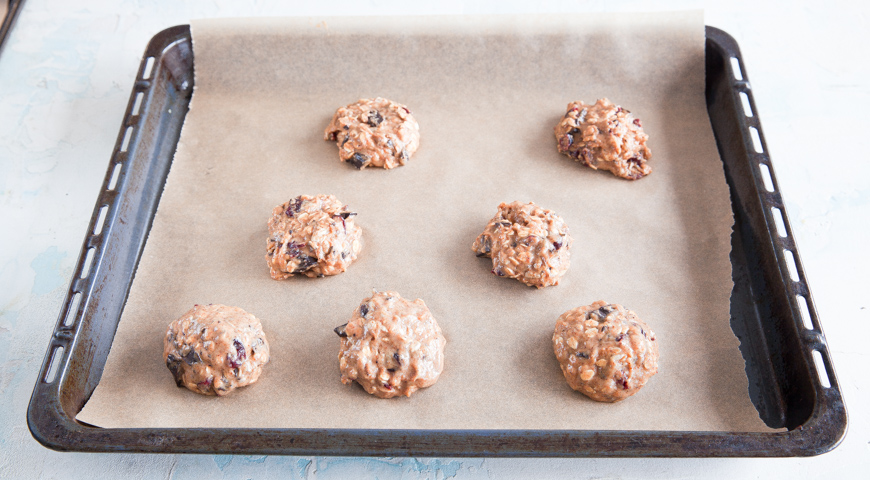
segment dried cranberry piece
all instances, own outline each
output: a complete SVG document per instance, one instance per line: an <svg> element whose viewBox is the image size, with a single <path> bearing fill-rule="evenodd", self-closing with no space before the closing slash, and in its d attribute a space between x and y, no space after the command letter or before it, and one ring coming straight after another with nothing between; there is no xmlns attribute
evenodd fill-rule
<svg viewBox="0 0 870 480"><path fill-rule="evenodd" d="M227 364L232 368L239 368L246 359L246 351L244 345L237 339L233 340L233 345L236 351L235 359L230 352L227 355Z"/></svg>
<svg viewBox="0 0 870 480"><path fill-rule="evenodd" d="M642 127L642 123L640 119L634 119L632 123L638 127Z"/></svg>
<svg viewBox="0 0 870 480"><path fill-rule="evenodd" d="M616 338L616 340L617 342L621 342L625 336L625 334L619 334Z"/></svg>
<svg viewBox="0 0 870 480"><path fill-rule="evenodd" d="M621 379L621 385L623 389L627 389L629 388L628 383L629 382L625 379Z"/></svg>
<svg viewBox="0 0 870 480"><path fill-rule="evenodd" d="M209 387L212 385L213 381L213 377L210 377L205 380L201 382L197 383L197 386L201 388L205 387Z"/></svg>
<svg viewBox="0 0 870 480"><path fill-rule="evenodd" d="M393 356L394 360L400 365L401 365L401 359L398 353L394 353Z"/></svg>
<svg viewBox="0 0 870 480"><path fill-rule="evenodd" d="M559 140L559 150L563 152L566 151L572 146L573 142L573 137L570 135L564 135L566 136L562 136Z"/></svg>
<svg viewBox="0 0 870 480"><path fill-rule="evenodd" d="M347 218L340 215L336 214L332 216L334 217L332 218L337 218L342 221L343 229L346 233L346 225L345 218Z"/></svg>
<svg viewBox="0 0 870 480"><path fill-rule="evenodd" d="M587 353L583 352L578 352L577 351L576 356L580 358L587 359L589 358L589 355Z"/></svg>
<svg viewBox="0 0 870 480"><path fill-rule="evenodd" d="M369 309L368 305L364 303L365 304L361 304L359 308L360 316L365 317L366 317L369 311Z"/></svg>
<svg viewBox="0 0 870 480"><path fill-rule="evenodd" d="M384 383L383 385L386 390L391 391L393 387L389 384L388 383Z"/></svg>
<svg viewBox="0 0 870 480"><path fill-rule="evenodd" d="M302 197L298 196L293 200L290 201L286 210L285 209L285 214L289 217L293 217L295 213L298 213L301 208L303 201Z"/></svg>
<svg viewBox="0 0 870 480"><path fill-rule="evenodd" d="M492 272L493 274L501 277L505 276L505 273L499 268L495 268L497 269L493 269Z"/></svg>
<svg viewBox="0 0 870 480"><path fill-rule="evenodd" d="M556 240L558 241L554 241L553 244L554 250L558 251L563 245L561 240Z"/></svg>
<svg viewBox="0 0 870 480"><path fill-rule="evenodd" d="M580 150L578 154L578 158L584 166L591 166L594 162L594 154L591 148L587 146Z"/></svg>
<svg viewBox="0 0 870 480"><path fill-rule="evenodd" d="M367 121L368 125L374 128L378 127L383 120L382 116L377 110L373 110L369 112L368 120Z"/></svg>
<svg viewBox="0 0 870 480"><path fill-rule="evenodd" d="M410 110L405 107L401 107L405 112L409 114L411 113Z"/></svg>
<svg viewBox="0 0 870 480"><path fill-rule="evenodd" d="M612 308L608 305L606 305L601 307L595 312L602 320L606 318L608 314L612 312Z"/></svg>

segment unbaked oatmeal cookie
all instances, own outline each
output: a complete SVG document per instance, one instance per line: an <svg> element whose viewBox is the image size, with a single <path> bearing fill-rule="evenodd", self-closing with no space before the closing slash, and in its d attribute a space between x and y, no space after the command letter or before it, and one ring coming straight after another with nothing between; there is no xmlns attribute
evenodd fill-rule
<svg viewBox="0 0 870 480"><path fill-rule="evenodd" d="M348 211L347 207L331 195L302 195L274 208L272 216L268 222L269 233L266 258L272 278L278 280L289 278L295 274L301 274L311 277L320 277L344 272L357 257L361 248L362 230L354 221L355 212Z"/></svg>
<svg viewBox="0 0 870 480"><path fill-rule="evenodd" d="M394 291L376 292L363 300L347 324L337 327L334 331L342 338L338 357L342 383L349 384L356 381L369 393L381 398L389 398L401 395L409 396L419 389L430 386L437 381L443 369L446 340L437 322L423 301L419 299L412 302L404 299Z"/></svg>
<svg viewBox="0 0 870 480"><path fill-rule="evenodd" d="M514 278L527 285L541 288L546 286L557 285L570 266L570 248L573 241L568 228L562 218L550 210L544 209L532 203L513 202L500 204L497 213L473 243L472 250L480 257L488 257L492 259L492 274L502 277Z"/></svg>
<svg viewBox="0 0 870 480"><path fill-rule="evenodd" d="M629 111L612 103L607 98L600 99L593 105L587 105L580 101L568 104L567 113L555 128L555 134L558 144L558 151L594 169L607 170L619 177L631 180L639 179L651 173L651 168L647 163L651 156L651 151L646 145L649 136L643 131L640 119L633 118Z"/></svg>
<svg viewBox="0 0 870 480"><path fill-rule="evenodd" d="M571 388L594 400L602 402L614 402L622 400L638 392L657 371L658 349L655 333L631 311L617 304L609 304L603 301L598 301L590 305L576 308L562 314L556 324L553 337L553 348L566 380Z"/></svg>
<svg viewBox="0 0 870 480"><path fill-rule="evenodd" d="M362 169L368 166L389 169L405 164L418 148L420 140L419 126L407 106L380 97L373 99L362 99L354 103L338 109L326 130L323 138L328 141L335 141L339 149L340 160L349 163L358 169Z"/></svg>
<svg viewBox="0 0 870 480"><path fill-rule="evenodd" d="M254 316L239 308L215 304L205 305L195 305L192 309L170 324L164 339L164 360L179 387L185 387L194 392L206 395L224 396L236 389L256 382L270 358L270 349L260 321Z"/></svg>

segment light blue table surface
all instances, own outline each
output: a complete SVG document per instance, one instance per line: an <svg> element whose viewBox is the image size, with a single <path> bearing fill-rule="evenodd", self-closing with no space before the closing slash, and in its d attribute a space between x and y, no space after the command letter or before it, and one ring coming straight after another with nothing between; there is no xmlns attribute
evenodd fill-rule
<svg viewBox="0 0 870 480"><path fill-rule="evenodd" d="M441 2L359 1L288 2L251 0L90 0L28 0L0 56L0 478L320 478L383 478L870 478L870 375L868 371L870 272L870 152L868 148L870 104L870 2L840 0L827 2L693 1L543 2L446 0ZM145 45L160 30L198 18L239 16L447 14L672 10L705 8L707 24L721 28L736 38L742 50L768 146L849 411L849 431L843 443L831 453L811 458L769 459L536 459L354 458L208 455L161 455L61 453L45 449L32 438L24 421L28 401L64 296L111 153Z"/></svg>

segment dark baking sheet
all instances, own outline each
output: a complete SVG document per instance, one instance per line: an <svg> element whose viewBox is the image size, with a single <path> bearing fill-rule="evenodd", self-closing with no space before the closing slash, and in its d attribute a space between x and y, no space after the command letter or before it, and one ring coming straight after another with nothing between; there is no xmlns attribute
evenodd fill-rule
<svg viewBox="0 0 870 480"><path fill-rule="evenodd" d="M718 29L707 27L706 62L708 111L731 190L735 219L731 258L735 285L731 302L731 326L741 342L752 400L767 426L788 430L768 433L669 431L428 430L322 429L105 429L74 420L99 381L175 151L193 89L193 55L189 26L178 26L163 31L152 39L143 59L114 152L69 291L60 314L28 410L28 424L34 437L46 446L60 450L325 455L418 456L802 456L821 454L837 446L847 426L845 409L779 193L739 50L733 39ZM825 372L817 372L813 351L822 357ZM803 322L800 302L804 302L810 328ZM779 231L776 227L777 211L783 217Z"/></svg>

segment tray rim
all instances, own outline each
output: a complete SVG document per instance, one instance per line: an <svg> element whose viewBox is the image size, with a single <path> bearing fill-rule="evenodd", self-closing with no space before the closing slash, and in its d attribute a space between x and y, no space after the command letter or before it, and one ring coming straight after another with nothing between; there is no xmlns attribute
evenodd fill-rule
<svg viewBox="0 0 870 480"><path fill-rule="evenodd" d="M71 355L79 344L79 334L84 310L80 307L72 327L64 325L73 294L89 293L94 281L99 259L95 259L88 276L80 278L88 251L107 242L109 236L86 236L68 293L63 305L28 407L27 422L33 437L48 448L67 451L110 452L235 453L252 454L389 456L586 457L654 457L809 456L824 453L836 447L845 435L847 424L845 407L805 278L769 157L739 47L734 39L722 30L708 26L705 30L708 47L711 42L724 56L738 59L741 80L735 80L732 64L726 65L736 99L739 92L747 94L754 116L739 119L744 143L752 146L747 127L757 129L764 152L753 159L768 166L774 190L763 194L762 203L780 208L788 235L784 238L768 238L777 249L780 270L786 279L789 274L783 257L783 249L792 251L801 281L789 283L807 300L814 329L800 332L803 345L822 354L831 387L820 386L813 361L809 361L816 397L810 422L788 431L770 432L630 431L616 430L418 430L396 429L256 429L104 428L87 425L66 414L61 404L62 388L69 373ZM145 74L147 68L158 69L157 58L178 42L192 42L189 25L180 25L163 30L151 39L141 62L100 197L97 201L88 231L92 233L101 208L125 192L122 187L105 199L114 168L127 155L122 149L128 129L137 125L138 116L132 114L138 93L150 93L155 75ZM47 383L45 377L57 347L65 347L53 382ZM755 188L762 195L763 180L756 175ZM773 218L766 219L773 226Z"/></svg>

